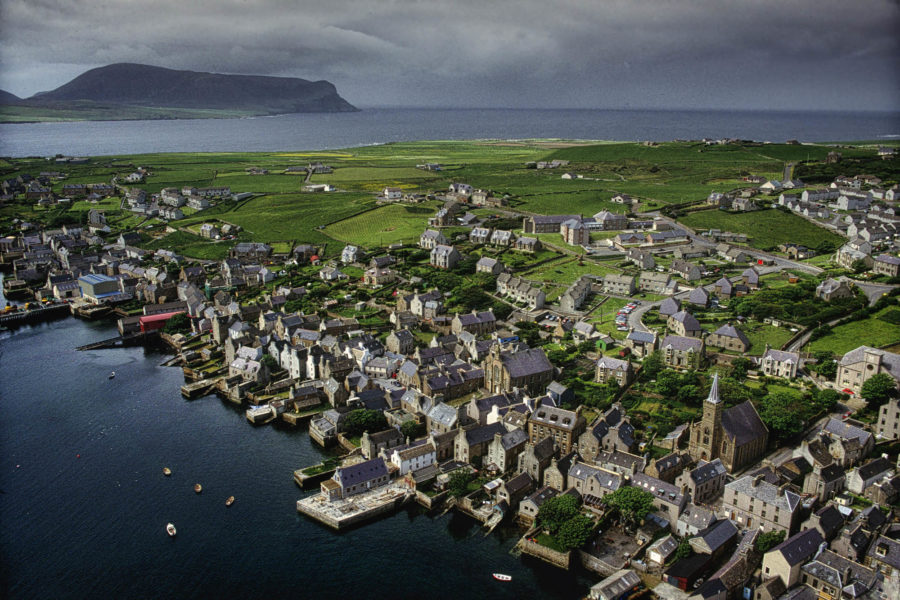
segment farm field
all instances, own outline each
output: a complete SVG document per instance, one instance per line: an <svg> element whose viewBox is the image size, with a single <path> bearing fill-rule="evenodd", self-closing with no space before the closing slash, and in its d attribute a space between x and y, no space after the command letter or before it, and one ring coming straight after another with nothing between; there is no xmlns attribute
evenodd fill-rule
<svg viewBox="0 0 900 600"><path fill-rule="evenodd" d="M649 145L629 142L578 144L561 140L526 140L513 142L487 141L440 141L408 142L328 151L141 154L94 157L84 164L69 164L59 168L69 176L50 185L58 193L66 183L108 183L144 167L150 171L146 181L132 186L156 195L164 187L229 186L234 193L255 193L257 197L239 202L223 200L211 208L191 214L171 226L182 228L213 220L240 225L244 230L237 240L325 244L336 239L369 247L390 241L383 230L393 226L397 238L409 242L419 235L428 215L404 212L397 208L365 212L375 206L375 194L386 184L422 192L446 190L450 182L461 182L510 196L511 209L540 214L577 213L589 216L603 209L621 212L625 207L609 202L615 193L629 193L647 207L676 202L700 202L712 191L725 191L739 186L741 174L778 175L785 161L825 156L827 146L749 145L708 146L687 141ZM825 240L840 243L840 238L793 215L764 211L746 215L729 215L713 210L685 216L685 223L698 228L714 227L751 233L754 246L764 248L789 240L813 247ZM0 208L0 224L18 216L51 226L85 222L90 207L105 210L114 237L121 231L152 226L161 222L120 210L116 198L94 204L82 203L36 210L32 202L16 201ZM313 175L311 182L328 181L347 192L320 194L301 193L304 174L285 174L286 169L303 167L318 161L335 168L332 174ZM214 244L202 239L169 237L174 249L192 257L220 256L231 242ZM1 167L3 178L49 169L44 158L10 160ZM556 159L572 161L555 169L526 168L526 163ZM442 164L441 171L423 171L414 166L426 162ZM562 180L561 175L568 171L583 174L585 179ZM845 149L845 157L864 154L872 150ZM390 225L368 222L368 217L392 219ZM267 175L250 175L251 168L268 170ZM363 212L358 220L343 221ZM326 252L333 255L335 243Z"/></svg>
<svg viewBox="0 0 900 600"><path fill-rule="evenodd" d="M412 206L395 204L386 205L331 224L324 229L325 234L341 241L367 248L386 246L395 242L416 243L427 225L429 217L433 215L437 207L437 203L430 203Z"/></svg>
<svg viewBox="0 0 900 600"><path fill-rule="evenodd" d="M742 213L728 213L717 210L698 211L678 218L680 222L698 231L714 228L726 231L747 233L752 247L765 250L771 249L783 243L797 243L814 249L820 244L827 241L839 246L844 242L842 237L815 225L799 216L773 209Z"/></svg>
<svg viewBox="0 0 900 600"><path fill-rule="evenodd" d="M866 319L855 321L842 325L835 326L830 333L810 343L808 348L813 352L823 350L830 351L837 355L841 355L862 345L877 347L891 345L900 342L900 310L895 306L890 306L883 309Z"/></svg>

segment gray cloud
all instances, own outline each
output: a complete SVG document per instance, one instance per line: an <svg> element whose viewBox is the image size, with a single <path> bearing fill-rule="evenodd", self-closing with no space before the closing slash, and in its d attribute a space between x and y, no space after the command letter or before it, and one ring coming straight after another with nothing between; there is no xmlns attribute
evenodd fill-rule
<svg viewBox="0 0 900 600"><path fill-rule="evenodd" d="M896 34L900 13L897 3L889 0L798 0L794 1L684 0L539 1L535 0L380 1L342 0L296 3L273 0L103 0L0 0L0 87L24 96L57 86L89 68L113 62L140 62L175 68L330 79L348 100L361 106L386 105L602 107L633 106L682 107L896 109L900 82L896 66L900 48Z"/></svg>

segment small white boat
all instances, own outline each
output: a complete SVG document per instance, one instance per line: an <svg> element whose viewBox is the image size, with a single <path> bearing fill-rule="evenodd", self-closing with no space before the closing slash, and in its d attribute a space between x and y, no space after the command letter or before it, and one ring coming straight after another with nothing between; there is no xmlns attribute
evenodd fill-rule
<svg viewBox="0 0 900 600"><path fill-rule="evenodd" d="M176 534L176 530L175 526L171 523L167 523L166 530L169 536L174 537Z"/></svg>
<svg viewBox="0 0 900 600"><path fill-rule="evenodd" d="M170 476L172 473L171 469L167 468L169 467L164 467L163 472L164 475L166 476Z"/></svg>
<svg viewBox="0 0 900 600"><path fill-rule="evenodd" d="M493 573L493 577L497 580L507 582L507 581L511 581L512 577L510 575L499 573Z"/></svg>
<svg viewBox="0 0 900 600"><path fill-rule="evenodd" d="M197 483L196 483L193 488L196 493L201 493L202 489L202 488L201 484Z"/></svg>
<svg viewBox="0 0 900 600"><path fill-rule="evenodd" d="M115 371L113 371L109 374L108 379L112 379L115 378L116 374Z"/></svg>
<svg viewBox="0 0 900 600"><path fill-rule="evenodd" d="M225 504L227 505L225 506L230 506L234 503L235 499L235 497L233 496L229 496L226 500Z"/></svg>

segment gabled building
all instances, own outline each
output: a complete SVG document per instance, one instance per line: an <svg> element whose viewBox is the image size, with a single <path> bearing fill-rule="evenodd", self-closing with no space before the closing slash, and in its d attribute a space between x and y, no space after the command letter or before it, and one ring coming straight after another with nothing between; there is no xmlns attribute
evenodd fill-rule
<svg viewBox="0 0 900 600"><path fill-rule="evenodd" d="M677 369L699 369L705 361L705 343L702 339L672 335L665 337L660 346L661 353L664 364L669 367Z"/></svg>
<svg viewBox="0 0 900 600"><path fill-rule="evenodd" d="M753 462L765 452L768 439L768 430L764 424L750 401L725 409L718 392L718 374L715 374L708 398L704 402L702 420L691 425L690 436L689 453L697 460L711 461L719 457L729 472L734 472Z"/></svg>
<svg viewBox="0 0 900 600"><path fill-rule="evenodd" d="M764 480L763 475L751 476L747 475L726 485L722 509L727 518L735 521L742 527L748 529L758 528L767 531L785 531L788 536L794 532L799 522L799 517L802 511L801 497L788 489L785 485L777 486Z"/></svg>

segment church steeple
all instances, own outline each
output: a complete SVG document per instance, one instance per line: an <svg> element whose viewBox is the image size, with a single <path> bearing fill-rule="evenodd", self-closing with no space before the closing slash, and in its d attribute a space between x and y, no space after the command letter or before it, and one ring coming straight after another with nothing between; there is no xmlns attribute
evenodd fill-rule
<svg viewBox="0 0 900 600"><path fill-rule="evenodd" d="M708 397L705 401L715 404L721 403L720 402L718 387L718 372L714 376L714 377Z"/></svg>

